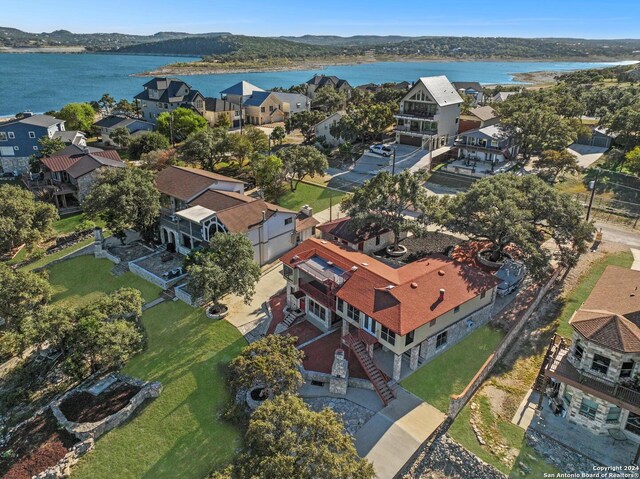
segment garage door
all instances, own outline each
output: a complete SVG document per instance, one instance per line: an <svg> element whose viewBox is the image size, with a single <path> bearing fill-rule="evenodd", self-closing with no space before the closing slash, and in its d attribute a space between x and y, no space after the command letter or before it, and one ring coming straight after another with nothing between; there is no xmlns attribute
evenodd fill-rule
<svg viewBox="0 0 640 479"><path fill-rule="evenodd" d="M399 140L400 144L410 145L415 146L421 147L422 145L422 139L419 137L410 136L406 135L400 135L400 139Z"/></svg>

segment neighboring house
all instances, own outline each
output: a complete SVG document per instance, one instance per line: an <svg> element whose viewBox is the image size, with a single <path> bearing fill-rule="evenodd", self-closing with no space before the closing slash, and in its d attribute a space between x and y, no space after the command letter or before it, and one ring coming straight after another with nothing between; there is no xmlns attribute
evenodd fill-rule
<svg viewBox="0 0 640 479"><path fill-rule="evenodd" d="M21 174L29 172L29 158L33 155L39 155L39 139L44 138L52 138L58 132L65 131L64 121L48 115L36 115L29 113L24 113L22 117L13 119L0 124L0 169L4 172L17 172Z"/></svg>
<svg viewBox="0 0 640 479"><path fill-rule="evenodd" d="M349 84L347 80L341 79L335 76L319 75L314 75L311 79L306 82L307 88L307 96L312 100L314 99L318 90L325 87L329 87L341 93L345 94L346 99L350 99L353 89L353 87Z"/></svg>
<svg viewBox="0 0 640 479"><path fill-rule="evenodd" d="M66 145L86 146L86 136L83 132L76 130L71 130L67 131L55 131L52 137L54 139L59 139Z"/></svg>
<svg viewBox="0 0 640 479"><path fill-rule="evenodd" d="M407 356L410 370L415 370L420 363L432 358L489 321L495 299L496 277L454 261L442 255L435 255L395 268L365 254L325 240L309 239L281 257L284 276L287 280L287 303L290 309L303 311L307 320L325 332L341 325L343 342L354 350L366 348L369 356L389 351L393 357L393 378L398 381L402 374L403 356ZM362 365L362 358L356 354Z"/></svg>
<svg viewBox="0 0 640 479"><path fill-rule="evenodd" d="M618 135L614 133L609 131L605 127L599 126L592 129L592 133L590 137L584 138L578 138L575 143L586 145L599 147L606 148L610 148Z"/></svg>
<svg viewBox="0 0 640 479"><path fill-rule="evenodd" d="M446 76L421 77L403 98L400 103L400 110L397 115L396 138L396 143L418 146L429 150L433 150L453 143L458 130L458 121L460 114L460 106L463 100Z"/></svg>
<svg viewBox="0 0 640 479"><path fill-rule="evenodd" d="M407 91L411 88L412 84L406 81L394 83L388 83L384 84L385 86L381 84L370 83L357 86L355 89L366 91L374 94L378 92L384 88L391 88L395 90L403 91Z"/></svg>
<svg viewBox="0 0 640 479"><path fill-rule="evenodd" d="M341 244L354 250L358 250L367 254L371 254L393 244L394 236L389 229L377 227L376 225L371 224L363 228L359 228L355 227L349 216L322 224L318 228L321 232L321 237L326 240L330 240ZM404 238L408 235L404 231L400 238Z"/></svg>
<svg viewBox="0 0 640 479"><path fill-rule="evenodd" d="M94 123L95 127L99 128L101 139L105 144L116 145L110 138L111 133L118 128L126 128L132 136L144 132L154 131L154 124L140 119L130 118L126 116L113 115L104 118Z"/></svg>
<svg viewBox="0 0 640 479"><path fill-rule="evenodd" d="M124 168L126 165L115 150L103 150L72 145L49 157L41 159L42 177L35 186L42 193L51 196L57 208L62 209L79 206L89 192L95 180L107 168Z"/></svg>
<svg viewBox="0 0 640 479"><path fill-rule="evenodd" d="M315 226L310 222L305 222L303 217L300 224L305 230L296 231L297 219L296 213L265 201L244 195L244 185L242 181L202 170L184 167L171 166L157 173L156 183L161 195L160 240L170 249L186 255L195 248L207 246L211 237L218 232L243 233L251 240L254 251L254 259L261 265L273 261L296 244L297 236L304 237Z"/></svg>
<svg viewBox="0 0 640 479"><path fill-rule="evenodd" d="M473 108L467 113L461 113L459 121L458 133L462 133L466 131L483 128L484 127L493 125L499 122L497 114L493 108L489 106L478 106Z"/></svg>
<svg viewBox="0 0 640 479"><path fill-rule="evenodd" d="M314 127L314 132L316 140L323 136L325 141L329 146L334 147L344 143L343 139L334 137L331 133L331 127L340 121L340 119L346 115L346 112L342 111L338 111L329 116L318 123Z"/></svg>
<svg viewBox="0 0 640 479"><path fill-rule="evenodd" d="M506 161L513 160L517 155L518 149L504 133L499 125L491 125L479 129L467 131L461 134L455 143L458 151L457 158L473 161L482 161L489 162L493 165Z"/></svg>
<svg viewBox="0 0 640 479"><path fill-rule="evenodd" d="M498 92L492 96L490 100L491 103L500 103L504 101L511 96L516 94L520 92Z"/></svg>
<svg viewBox="0 0 640 479"><path fill-rule="evenodd" d="M484 101L483 86L478 82L452 82L452 84L461 96L466 95L471 96L473 99L472 105L475 106Z"/></svg>
<svg viewBox="0 0 640 479"><path fill-rule="evenodd" d="M320 223L317 219L313 217L313 209L308 205L304 205L296 216L296 245L308 239L316 236L317 227Z"/></svg>
<svg viewBox="0 0 640 479"><path fill-rule="evenodd" d="M568 321L574 330L571 341L555 337L551 344L544 363L544 372L551 390L557 405L561 404L566 413L565 420L583 426L591 433L607 436L611 430L619 431L630 441L640 444L640 391L637 385L637 376L640 371L640 271L609 265L586 300Z"/></svg>
<svg viewBox="0 0 640 479"><path fill-rule="evenodd" d="M222 117L227 117L232 128L236 128L240 127L241 121L241 110L240 105L226 100L207 97L205 100L205 106L206 110L204 115L210 126L216 125Z"/></svg>
<svg viewBox="0 0 640 479"><path fill-rule="evenodd" d="M284 121L294 115L303 111L309 111L311 102L307 96L301 94L287 93L268 91L255 91L242 105L244 115L245 123L256 125L270 124Z"/></svg>
<svg viewBox="0 0 640 479"><path fill-rule="evenodd" d="M222 99L234 104L241 105L255 92L263 92L266 91L246 81L241 81L220 92Z"/></svg>
<svg viewBox="0 0 640 479"><path fill-rule="evenodd" d="M156 77L143 85L144 91L138 94L134 98L139 102L142 118L145 120L155 124L159 115L165 112L170 112L179 107L184 107L193 109L204 116L205 106L204 97L198 90L194 90L188 83L176 78L172 78Z"/></svg>

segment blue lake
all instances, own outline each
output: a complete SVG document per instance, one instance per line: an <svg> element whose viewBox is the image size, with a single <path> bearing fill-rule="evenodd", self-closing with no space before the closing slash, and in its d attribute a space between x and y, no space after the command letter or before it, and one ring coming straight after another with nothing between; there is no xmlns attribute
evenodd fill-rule
<svg viewBox="0 0 640 479"><path fill-rule="evenodd" d="M0 54L0 116L28 110L39 112L58 109L68 102L98 100L103 93L108 92L117 99L124 98L130 99L141 90L146 78L131 75L141 72L148 71L169 63L191 60L184 57L82 54ZM346 79L354 86L367 83L380 83L394 81L413 81L420 76L445 75L452 81L478 81L482 83L513 83L513 74L543 70L562 71L609 66L617 63L562 62L388 62L354 65L332 66L319 70L203 75L180 75L207 96L218 96L220 91L241 80L246 80L265 89L277 86L286 87L304 82L315 73L333 74Z"/></svg>

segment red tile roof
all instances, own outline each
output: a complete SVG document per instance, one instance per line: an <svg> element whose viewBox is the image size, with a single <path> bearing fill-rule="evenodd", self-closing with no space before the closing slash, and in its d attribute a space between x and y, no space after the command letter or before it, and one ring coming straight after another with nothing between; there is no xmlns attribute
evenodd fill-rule
<svg viewBox="0 0 640 479"><path fill-rule="evenodd" d="M496 277L450 259L442 255L433 255L395 269L369 256L329 241L309 239L281 257L283 263L292 266L316 256L332 262L336 266L345 271L345 282L335 295L342 299L398 334L404 335L485 292L494 288L500 282ZM440 300L440 288L445 290L444 299Z"/></svg>

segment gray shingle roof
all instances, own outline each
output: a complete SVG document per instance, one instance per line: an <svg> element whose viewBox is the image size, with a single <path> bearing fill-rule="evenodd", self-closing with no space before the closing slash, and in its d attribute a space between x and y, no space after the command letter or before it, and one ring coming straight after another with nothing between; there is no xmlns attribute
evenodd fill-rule
<svg viewBox="0 0 640 479"><path fill-rule="evenodd" d="M37 114L38 115L33 115L23 118L12 120L2 124L0 126L6 126L11 124L20 123L42 127L47 128L51 126L56 125L60 123L64 123L64 120L61 120L49 115L45 115Z"/></svg>

